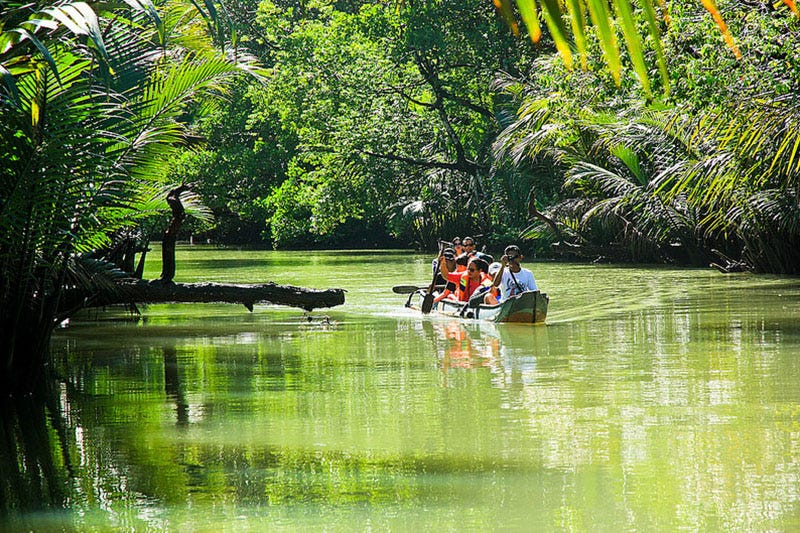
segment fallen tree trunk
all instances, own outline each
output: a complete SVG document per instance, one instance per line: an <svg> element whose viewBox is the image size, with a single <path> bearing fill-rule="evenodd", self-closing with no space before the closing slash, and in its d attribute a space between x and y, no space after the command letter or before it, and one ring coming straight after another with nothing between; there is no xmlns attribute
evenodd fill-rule
<svg viewBox="0 0 800 533"><path fill-rule="evenodd" d="M121 304L128 305L154 303L241 303L251 312L255 303L264 302L301 308L308 311L318 308L332 307L344 304L344 289L319 290L272 283L243 285L239 284L222 284L210 282L196 283L164 283L159 280L149 282L140 280L117 283L113 290L106 290L90 295L78 290L67 290L62 297L62 309L67 310L90 307L98 307Z"/></svg>
<svg viewBox="0 0 800 533"><path fill-rule="evenodd" d="M163 235L162 248L162 271L160 279L148 281L132 278L119 278L116 282L97 283L94 288L76 287L64 289L60 297L56 324L84 308L117 305L128 305L134 308L137 304L160 303L240 303L252 312L254 303L263 302L298 307L308 311L315 309L337 306L344 303L344 289L317 290L273 283L259 284L222 284L210 282L196 283L176 283L172 281L176 272L175 247L178 233L185 216L185 210L180 195L189 189L188 185L182 185L168 192L167 202L172 212L172 219ZM122 276L131 276L130 272L118 272ZM144 268L141 260L140 269Z"/></svg>

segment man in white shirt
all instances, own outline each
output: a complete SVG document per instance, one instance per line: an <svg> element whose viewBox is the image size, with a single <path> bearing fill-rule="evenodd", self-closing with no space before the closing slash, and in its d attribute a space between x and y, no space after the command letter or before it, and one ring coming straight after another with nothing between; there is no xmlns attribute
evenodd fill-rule
<svg viewBox="0 0 800 533"><path fill-rule="evenodd" d="M521 267L520 263L523 257L518 246L514 245L506 246L504 253L501 259L501 267L494 276L493 287L501 289L499 297L495 297L494 291L490 291L485 298L485 303L493 305L506 300L510 297L526 291L534 291L538 290L537 284L531 271Z"/></svg>

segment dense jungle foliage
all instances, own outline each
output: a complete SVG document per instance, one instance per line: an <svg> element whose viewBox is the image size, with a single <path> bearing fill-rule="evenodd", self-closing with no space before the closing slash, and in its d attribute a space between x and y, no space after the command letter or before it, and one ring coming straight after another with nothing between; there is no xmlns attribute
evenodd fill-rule
<svg viewBox="0 0 800 533"><path fill-rule="evenodd" d="M134 273L133 254L161 235L167 222L165 196L177 189L191 217L184 236L224 243L267 244L278 248L353 246L434 246L438 238L468 233L495 247L514 240L541 253L621 260L705 265L712 261L762 272L797 273L800 269L800 133L798 18L794 3L723 1L717 5L730 33L720 32L713 1L679 0L656 5L657 19L649 18L652 1L542 3L549 7L572 6L563 19L546 10L533 13L531 0L517 0L518 13L482 0L363 1L359 0L205 0L125 0L121 2L5 2L0 9L0 341L5 378L12 381L41 367L52 327L91 301L69 301L67 291L113 291L115 279ZM522 14L531 33L539 16L545 36L534 45L525 31L512 31ZM564 43L573 44L582 59L568 70ZM603 30L589 31L566 32L569 25Z"/></svg>
<svg viewBox="0 0 800 533"><path fill-rule="evenodd" d="M482 241L498 244L524 236L527 246L547 255L555 251L592 258L699 265L727 261L759 271L796 273L800 267L800 210L798 206L798 82L800 78L797 17L786 6L767 3L722 2L718 5L742 58L727 47L713 19L700 2L670 2L662 13L661 40L668 78L660 78L651 39L644 40L644 55L651 70L651 97L644 91L634 69L623 70L618 88L596 41L589 32L587 69L567 71L551 40L543 39L535 46L523 35L515 37L490 3L478 0L413 2L400 5L369 2L301 2L276 0L236 4L241 42L270 70L265 83L241 78L228 100L213 113L191 123L197 136L208 141L174 156L169 164L172 179L197 182L199 191L216 216L216 226L206 234L218 242L253 242L263 238L275 247L405 245L432 247L437 238L468 233L483 235Z"/></svg>

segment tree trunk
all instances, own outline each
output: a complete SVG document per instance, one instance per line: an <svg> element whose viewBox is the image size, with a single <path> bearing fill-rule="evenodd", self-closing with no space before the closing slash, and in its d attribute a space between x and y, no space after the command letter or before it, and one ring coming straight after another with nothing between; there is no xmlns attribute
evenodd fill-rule
<svg viewBox="0 0 800 533"><path fill-rule="evenodd" d="M175 254L175 250L177 238L180 228L185 217L185 210L180 199L180 195L189 188L185 185L182 185L170 191L166 200L172 211L172 218L168 226L163 235L162 244L162 270L160 281L166 284L172 282L176 271Z"/></svg>
<svg viewBox="0 0 800 533"><path fill-rule="evenodd" d="M554 220L539 211L536 205L536 198L534 192L531 191L528 198L528 208L529 220L535 217L544 222L549 226L558 240L562 240L562 233Z"/></svg>
<svg viewBox="0 0 800 533"><path fill-rule="evenodd" d="M164 283L159 280L151 282L138 280L118 284L114 290L106 291L89 296L81 290L67 290L62 297L64 311L85 307L98 307L119 304L160 303L176 302L180 303L211 302L240 303L252 311L254 303L263 302L298 307L308 311L318 308L334 307L344 303L344 289L317 290L273 283L246 285L237 284L201 283Z"/></svg>

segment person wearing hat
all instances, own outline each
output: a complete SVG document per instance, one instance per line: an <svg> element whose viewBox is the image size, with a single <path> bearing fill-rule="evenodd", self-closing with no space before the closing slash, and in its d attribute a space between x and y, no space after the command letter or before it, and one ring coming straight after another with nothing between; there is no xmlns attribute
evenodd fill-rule
<svg viewBox="0 0 800 533"><path fill-rule="evenodd" d="M460 256L456 257L453 248L445 248L438 259L439 263L439 277L445 286L444 290L434 298L434 303L437 303L443 299L453 295L454 299L463 272L466 268L466 256ZM439 280L436 285L440 285Z"/></svg>
<svg viewBox="0 0 800 533"><path fill-rule="evenodd" d="M447 273L451 271L457 270L455 249L448 247L443 249L439 257L433 260L432 266L435 272L438 266L438 276L437 274L435 285L443 285L447 283Z"/></svg>
<svg viewBox="0 0 800 533"><path fill-rule="evenodd" d="M499 287L500 291L499 297L495 296L494 292L487 294L484 301L488 304L493 305L505 300L510 297L526 291L537 291L538 287L531 271L525 268L521 267L520 263L524 256L517 245L510 245L505 248L500 264L500 267L494 275L493 287Z"/></svg>

